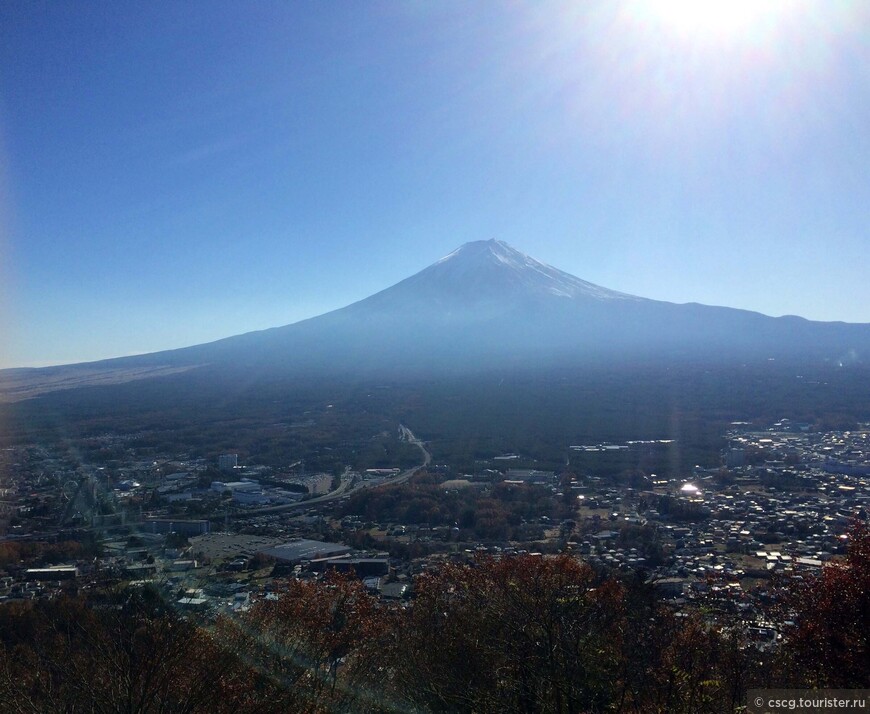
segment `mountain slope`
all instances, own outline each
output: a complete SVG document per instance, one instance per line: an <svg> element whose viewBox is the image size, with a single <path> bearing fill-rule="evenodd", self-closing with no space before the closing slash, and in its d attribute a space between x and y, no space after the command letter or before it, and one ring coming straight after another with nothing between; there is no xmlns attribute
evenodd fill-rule
<svg viewBox="0 0 870 714"><path fill-rule="evenodd" d="M692 304L680 305L647 299L603 288L536 261L499 241L478 241L467 244L422 271L370 297L339 310L289 326L233 338L183 352L205 362L219 359L263 365L284 361L319 369L441 372L472 371L498 365L533 365L591 360L705 359L722 360L770 358L837 360L870 354L870 326L835 323L815 323L795 317L773 318L749 311Z"/></svg>
<svg viewBox="0 0 870 714"><path fill-rule="evenodd" d="M817 362L866 361L870 352L870 325L812 322L796 317L773 318L749 311L692 304L680 305L647 299L602 288L532 259L498 240L470 242L422 271L374 295L339 310L286 326L232 337L207 344L165 352L43 370L8 370L0 375L0 392L17 399L44 391L102 381L155 376L163 372L207 369L262 376L279 375L412 376L485 372L500 367L533 370L555 365L696 361L726 362L773 359Z"/></svg>

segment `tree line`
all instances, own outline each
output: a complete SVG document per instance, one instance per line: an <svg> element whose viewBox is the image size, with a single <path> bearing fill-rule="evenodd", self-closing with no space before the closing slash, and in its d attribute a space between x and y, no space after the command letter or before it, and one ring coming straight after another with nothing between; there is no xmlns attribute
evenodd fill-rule
<svg viewBox="0 0 870 714"><path fill-rule="evenodd" d="M353 577L331 575L321 582L289 580L276 598L260 601L243 616L196 623L179 615L152 589L127 589L54 600L10 604L0 608L0 710L7 712L169 712L182 714L200 712L538 712L542 713L623 712L717 713L737 711L748 687L870 688L870 533L865 525L854 526L847 558L802 581L788 581L769 600L769 617L780 622L784 638L775 649L757 648L739 621L716 623L700 612L686 615L660 602L648 583L602 576L572 557L516 556L433 567L417 577L412 606L382 604Z"/></svg>

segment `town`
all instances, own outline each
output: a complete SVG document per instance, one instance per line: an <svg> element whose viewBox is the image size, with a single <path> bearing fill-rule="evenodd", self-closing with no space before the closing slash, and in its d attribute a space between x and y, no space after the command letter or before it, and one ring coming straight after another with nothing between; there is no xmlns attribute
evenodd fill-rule
<svg viewBox="0 0 870 714"><path fill-rule="evenodd" d="M335 571L352 574L380 599L409 604L414 596L414 576L449 562L472 562L481 557L499 558L512 554L570 554L599 570L643 579L676 611L704 606L711 616L738 617L757 637L760 646L775 646L778 634L761 607L772 579L800 578L845 553L848 529L858 519L866 519L870 502L870 424L853 431L819 432L784 418L764 427L735 421L725 435L720 468L695 468L681 478L665 479L638 471L619 484L571 463L586 454L637 453L673 446L670 440L640 440L617 444L566 445L566 465L561 472L532 469L519 454L503 454L481 462L474 473L455 473L448 465L430 463L429 447L402 425L397 436L419 447L421 463L412 469L372 469L334 474L306 473L301 462L279 471L229 453L210 458L180 454L139 454L135 436L106 434L97 439L106 446L123 447L128 457L99 464L77 463L74 449L58 450L36 444L3 449L0 488L0 602L53 598L103 586L154 586L180 611L200 619L247 611L257 600L274 598L288 578L316 581Z"/></svg>

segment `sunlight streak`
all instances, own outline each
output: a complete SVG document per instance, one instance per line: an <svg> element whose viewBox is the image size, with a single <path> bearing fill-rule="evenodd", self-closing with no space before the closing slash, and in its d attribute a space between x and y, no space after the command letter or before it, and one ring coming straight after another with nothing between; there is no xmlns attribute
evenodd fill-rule
<svg viewBox="0 0 870 714"><path fill-rule="evenodd" d="M645 14L661 23L663 28L684 36L715 35L722 36L751 29L757 22L767 22L783 17L796 7L795 3L753 0L647 0L647 2L634 4L634 12Z"/></svg>

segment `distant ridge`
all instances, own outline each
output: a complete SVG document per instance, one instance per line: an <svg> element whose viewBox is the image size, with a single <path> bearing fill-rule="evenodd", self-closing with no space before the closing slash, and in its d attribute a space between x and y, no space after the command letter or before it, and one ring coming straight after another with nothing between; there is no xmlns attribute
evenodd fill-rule
<svg viewBox="0 0 870 714"><path fill-rule="evenodd" d="M746 310L658 301L618 292L589 282L538 261L497 239L469 242L421 271L384 290L351 305L301 322L181 349L77 365L30 370L0 371L0 398L8 401L33 397L54 390L172 374L237 372L262 378L291 376L402 377L473 374L500 368L539 370L556 365L661 363L709 361L719 363L775 359L844 365L867 361L870 354L870 324L821 323L794 317L774 318Z"/></svg>

